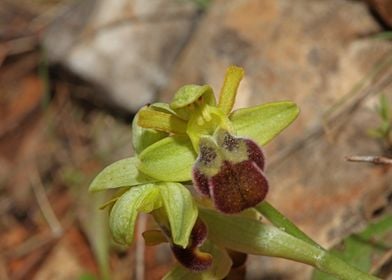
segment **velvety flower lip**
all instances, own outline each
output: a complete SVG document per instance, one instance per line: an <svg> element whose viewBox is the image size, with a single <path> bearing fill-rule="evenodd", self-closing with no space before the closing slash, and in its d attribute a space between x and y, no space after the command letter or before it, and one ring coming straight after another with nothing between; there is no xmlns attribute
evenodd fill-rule
<svg viewBox="0 0 392 280"><path fill-rule="evenodd" d="M176 258L182 265L191 270L197 272L202 271L207 269L211 266L212 262L212 257L210 254L200 251L199 248L207 238L207 228L205 224L199 218L195 224L190 235L190 241L188 247L184 248L178 245L172 244L171 248Z"/></svg>
<svg viewBox="0 0 392 280"><path fill-rule="evenodd" d="M237 213L251 207L255 206L263 200L268 192L269 186L268 182L264 173L265 159L263 152L256 143L249 139L234 136L222 129L218 129L214 137L205 137L200 140L200 153L193 167L193 183L200 193L211 198L217 209L225 213Z"/></svg>

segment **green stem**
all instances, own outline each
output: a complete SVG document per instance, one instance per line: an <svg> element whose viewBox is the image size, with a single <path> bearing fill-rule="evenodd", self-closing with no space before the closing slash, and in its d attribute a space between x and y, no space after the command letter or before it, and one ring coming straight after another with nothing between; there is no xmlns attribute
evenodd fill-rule
<svg viewBox="0 0 392 280"><path fill-rule="evenodd" d="M294 236L308 243L317 247L323 248L308 236L293 223L286 217L270 204L266 201L262 202L254 208L258 211L274 225L285 232Z"/></svg>

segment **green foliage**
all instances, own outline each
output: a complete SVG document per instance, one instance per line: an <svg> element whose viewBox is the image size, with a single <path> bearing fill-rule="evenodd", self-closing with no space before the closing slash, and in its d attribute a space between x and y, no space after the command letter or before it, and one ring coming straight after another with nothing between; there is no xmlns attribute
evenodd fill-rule
<svg viewBox="0 0 392 280"><path fill-rule="evenodd" d="M203 10L208 8L212 2L214 0L182 0L180 1L187 2L192 2L196 5L201 9Z"/></svg>
<svg viewBox="0 0 392 280"><path fill-rule="evenodd" d="M294 237L270 225L262 224L257 220L241 216L232 216L222 215L215 211L205 209L201 209L200 213L201 217L209 226L209 238L217 244L226 248L241 252L259 255L265 255L269 256L282 257L290 259L300 260L305 263L311 264L315 262L314 256L318 256L322 253L319 248L310 245L305 242Z"/></svg>
<svg viewBox="0 0 392 280"><path fill-rule="evenodd" d="M180 135L175 135L163 139L150 146L139 155L140 163L138 167L141 171L150 176L162 181L187 181L191 179L191 169L197 155L193 149L192 144L186 136Z"/></svg>
<svg viewBox="0 0 392 280"><path fill-rule="evenodd" d="M392 249L392 215L390 215L385 217L377 222L368 225L362 232L350 235L342 241L343 242L331 250L333 253L350 264L365 272L369 272L375 260L379 258ZM330 280L337 279L332 276L319 271L314 271L312 278L314 280Z"/></svg>
<svg viewBox="0 0 392 280"><path fill-rule="evenodd" d="M164 207L166 211L171 228L172 239L174 243L185 248L188 244L190 233L197 218L198 214L198 209L196 204L192 197L191 193L182 185L178 183L161 183L159 187Z"/></svg>
<svg viewBox="0 0 392 280"><path fill-rule="evenodd" d="M189 236L197 218L198 210L194 201L189 191L182 185L178 183L169 183L147 184L131 188L126 192L116 201L110 214L110 226L114 240L121 244L128 245L132 243L134 235L134 229L137 216L139 212L149 213L159 208L163 207L168 217L173 243L185 248L189 240Z"/></svg>
<svg viewBox="0 0 392 280"><path fill-rule="evenodd" d="M134 235L134 229L137 215L140 212L148 213L162 206L162 202L160 198L159 188L154 184L147 184L132 188L126 192L117 200L112 209L110 215L109 223L112 234L115 241L121 244L128 245L132 243Z"/></svg>
<svg viewBox="0 0 392 280"><path fill-rule="evenodd" d="M386 32L381 32L374 36L375 39L386 40L392 40L392 32L390 31L384 31Z"/></svg>
<svg viewBox="0 0 392 280"><path fill-rule="evenodd" d="M124 187L128 187L138 185L145 183L156 181L156 180L142 173L137 169L137 165L139 161L137 157L132 157L130 158L122 159L108 166L104 169L98 174L90 185L89 190L94 192L114 188Z"/></svg>
<svg viewBox="0 0 392 280"><path fill-rule="evenodd" d="M219 106L226 115L230 113L233 108L235 99L240 82L244 75L244 70L241 68L233 66L232 66L228 68L224 83L220 93Z"/></svg>
<svg viewBox="0 0 392 280"><path fill-rule="evenodd" d="M179 89L175 95L172 102L170 104L170 108L174 110L178 109L183 108L196 102L200 98L204 98L206 104L210 105L215 106L216 103L213 91L211 87L207 85L202 86L196 85L186 85Z"/></svg>
<svg viewBox="0 0 392 280"><path fill-rule="evenodd" d="M135 116L132 123L132 141L133 147L136 153L138 154L144 150L144 149L163 138L168 136L168 133L161 131L159 131L152 129L141 127L138 123L140 111L135 115Z"/></svg>
<svg viewBox="0 0 392 280"><path fill-rule="evenodd" d="M376 138L388 140L389 137L391 137L392 131L392 110L391 106L388 101L387 97L385 95L381 95L379 105L377 108L377 112L381 122L377 128L369 130L369 135Z"/></svg>
<svg viewBox="0 0 392 280"><path fill-rule="evenodd" d="M80 276L79 276L78 280L96 280L97 278L93 275L89 273L85 273L83 274Z"/></svg>
<svg viewBox="0 0 392 280"><path fill-rule="evenodd" d="M264 145L270 141L275 137L295 120L299 113L299 109L295 103L286 101L284 102L277 102L269 103L253 107L236 110L230 115L230 119L233 123L237 135L247 137L255 141L260 145Z"/></svg>

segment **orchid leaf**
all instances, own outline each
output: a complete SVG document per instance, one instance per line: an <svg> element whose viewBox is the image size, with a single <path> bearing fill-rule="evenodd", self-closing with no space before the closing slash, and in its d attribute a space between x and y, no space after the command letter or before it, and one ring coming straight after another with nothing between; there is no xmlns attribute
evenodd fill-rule
<svg viewBox="0 0 392 280"><path fill-rule="evenodd" d="M317 246L312 245L285 232L271 225L263 224L259 221L239 216L226 216L212 210L204 209L199 208L199 217L208 225L208 236L211 241L223 247L236 251L251 254L278 257L284 258L311 265L324 272L337 276L338 279L371 279L373 280L378 279L359 270L349 265L334 255Z"/></svg>
<svg viewBox="0 0 392 280"><path fill-rule="evenodd" d="M144 150L139 156L140 162L138 167L143 173L162 181L186 181L191 180L191 172L192 166L196 158L196 154L188 137L181 135L176 135L174 136L167 137L155 143Z"/></svg>
<svg viewBox="0 0 392 280"><path fill-rule="evenodd" d="M168 136L168 133L149 128L146 128L139 126L138 122L139 120L139 116L140 110L134 117L132 124L132 144L134 149L137 154L141 153L145 148L158 141L163 138Z"/></svg>
<svg viewBox="0 0 392 280"><path fill-rule="evenodd" d="M243 216L233 216L223 215L213 210L199 209L199 214L201 218L208 226L208 235L210 240L221 246L240 252L251 254L270 256L281 257L315 265L318 257L323 251L319 248L315 247L284 232L273 226L264 224L257 220L248 218Z"/></svg>
<svg viewBox="0 0 392 280"><path fill-rule="evenodd" d="M260 145L264 145L274 138L278 134L295 120L299 113L299 109L295 103L287 101L279 102L268 103L258 106L236 110L229 117L232 122L237 135L247 137L255 141Z"/></svg>
<svg viewBox="0 0 392 280"><path fill-rule="evenodd" d="M211 254L213 258L211 267L207 270L202 272L194 272L180 265L175 266L169 273L165 275L164 280L175 280L179 279L200 280L219 279L223 279L229 273L232 263L231 259L226 251L211 242L207 240L200 249Z"/></svg>
<svg viewBox="0 0 392 280"><path fill-rule="evenodd" d="M140 172L137 168L138 159L135 157L131 157L129 158L123 159L113 163L101 171L95 178L89 187L89 191L95 192L96 191L100 191L108 189L133 186L156 181L156 180Z"/></svg>
<svg viewBox="0 0 392 280"><path fill-rule="evenodd" d="M112 234L115 241L121 244L128 245L132 243L134 235L134 229L137 216L139 212L143 212L148 213L158 208L162 207L162 201L160 195L159 188L154 184L148 184L132 188L122 195L115 203L110 214L109 223Z"/></svg>
<svg viewBox="0 0 392 280"><path fill-rule="evenodd" d="M198 211L196 203L193 199L191 194L188 189L181 184L177 183L168 182L159 184L159 187L164 207L168 216L169 222L170 223L172 239L174 244L181 246L184 248L188 245L189 237L198 215Z"/></svg>

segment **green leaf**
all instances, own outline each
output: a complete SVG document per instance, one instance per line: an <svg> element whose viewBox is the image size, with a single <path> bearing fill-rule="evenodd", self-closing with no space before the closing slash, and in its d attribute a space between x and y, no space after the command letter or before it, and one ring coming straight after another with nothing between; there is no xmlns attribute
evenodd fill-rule
<svg viewBox="0 0 392 280"><path fill-rule="evenodd" d="M140 171L152 177L162 181L186 181L191 180L191 172L192 166L196 158L196 154L188 137L180 135L174 135L176 136L167 137L155 143L144 150L139 156L140 162L138 166Z"/></svg>
<svg viewBox="0 0 392 280"><path fill-rule="evenodd" d="M330 251L345 261L361 270L366 272L370 271L372 264L377 262L377 260L383 257L386 253L392 249L392 215L390 215L373 224L371 224L364 230L361 233L353 234L344 239L341 243ZM336 278L319 271L314 271L312 278L314 280L332 280Z"/></svg>
<svg viewBox="0 0 392 280"><path fill-rule="evenodd" d="M236 110L229 117L233 123L234 128L238 136L242 136L247 137L257 142L258 144L263 145L267 143L295 120L299 113L299 109L296 104L288 101L278 102L268 103L253 107Z"/></svg>
<svg viewBox="0 0 392 280"><path fill-rule="evenodd" d="M143 150L152 144L162 139L163 138L168 136L168 133L162 131L158 131L153 129L148 128L144 128L138 125L140 110L139 111L134 117L132 124L132 144L134 149L137 154L141 153Z"/></svg>
<svg viewBox="0 0 392 280"><path fill-rule="evenodd" d="M225 215L212 210L203 209L199 209L199 214L201 218L208 226L208 235L210 240L226 248L245 253L270 256L282 257L295 260L300 260L305 263L311 264L315 262L315 258L320 253L320 249L315 247L284 232L273 226L264 224L259 221L241 216Z"/></svg>
<svg viewBox="0 0 392 280"><path fill-rule="evenodd" d="M210 253L213 257L213 261L211 266L208 270L201 272L193 272L180 265L176 265L169 273L164 276L163 280L176 280L180 279L195 280L223 279L230 271L232 263L231 259L226 251L211 242L207 240L201 248L205 252Z"/></svg>
<svg viewBox="0 0 392 280"><path fill-rule="evenodd" d="M181 184L177 183L168 182L159 184L159 188L160 190L163 203L165 209L170 223L172 238L174 243L184 248L188 245L189 237L198 215L198 211L197 206L191 194L188 189Z"/></svg>
<svg viewBox="0 0 392 280"><path fill-rule="evenodd" d="M148 213L158 208L162 207L162 202L159 189L156 184L148 184L132 188L121 196L114 205L110 214L109 223L112 234L115 241L121 244L128 245L132 243L134 235L134 230L137 214L140 212Z"/></svg>
<svg viewBox="0 0 392 280"><path fill-rule="evenodd" d="M235 251L252 254L279 257L311 265L321 270L340 277L342 279L377 279L358 270L348 265L338 258L319 247L314 246L287 233L271 225L262 224L260 221L239 216L231 216L223 215L215 211L199 208L199 217L208 225L208 236L211 241L223 247L231 249Z"/></svg>
<svg viewBox="0 0 392 280"><path fill-rule="evenodd" d="M133 186L156 181L156 180L140 172L137 168L138 159L135 157L131 157L129 158L123 159L111 164L104 169L98 174L90 185L89 190L93 192L98 191L115 188Z"/></svg>
<svg viewBox="0 0 392 280"><path fill-rule="evenodd" d="M198 85L194 85L186 85L180 88L176 93L170 106L172 109L176 109L183 108L195 102L201 97L205 99L204 103L214 106L216 105L215 97L212 88L208 85L204 85L202 86Z"/></svg>

